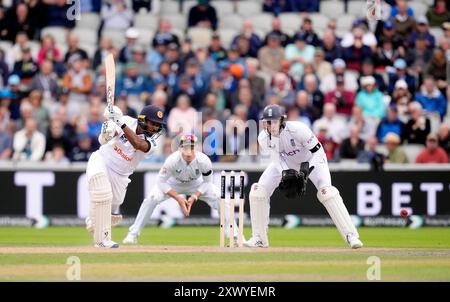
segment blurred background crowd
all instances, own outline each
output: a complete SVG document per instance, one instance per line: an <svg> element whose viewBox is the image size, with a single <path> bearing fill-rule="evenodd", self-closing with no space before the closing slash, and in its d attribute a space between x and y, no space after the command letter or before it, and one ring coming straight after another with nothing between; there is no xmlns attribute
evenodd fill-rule
<svg viewBox="0 0 450 302"><path fill-rule="evenodd" d="M162 162L170 152L171 134L194 129L197 122L217 121L236 129L234 136L208 129L201 130L203 139L209 139L217 153L211 157L213 161L258 161L258 156L243 156L256 142L248 141L245 123L250 120L258 121L263 108L269 104L280 104L285 108L288 120L302 121L310 127L320 140L330 162L349 161L370 163L377 169L384 163L449 163L450 143L448 101L450 97L450 0L380 0L381 15L379 20L367 20L367 1L307 0L198 0L192 1L158 0L78 0L68 4L63 0L0 0L0 160L39 161L62 163L87 161L91 153L99 147L97 139L103 120L102 116L105 105L105 82L103 58L112 52L116 60L116 104L125 114L135 117L144 105L153 104L165 110L169 133L159 139L160 149L147 161Z"/></svg>

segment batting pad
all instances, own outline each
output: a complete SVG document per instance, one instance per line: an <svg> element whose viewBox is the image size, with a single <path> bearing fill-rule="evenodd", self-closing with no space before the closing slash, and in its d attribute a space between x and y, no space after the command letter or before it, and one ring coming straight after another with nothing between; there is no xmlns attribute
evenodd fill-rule
<svg viewBox="0 0 450 302"><path fill-rule="evenodd" d="M91 201L91 208L94 213L93 217L94 229L94 242L98 244L105 240L111 240L111 216L112 192L111 186L109 181L104 173L100 173L95 175L90 179L89 184L89 190Z"/></svg>
<svg viewBox="0 0 450 302"><path fill-rule="evenodd" d="M268 231L269 217L270 207L268 197L265 188L256 183L252 185L249 196L250 206L250 215L252 228L252 232L254 237L258 237L262 240L264 245L268 245L269 244L267 232Z"/></svg>
<svg viewBox="0 0 450 302"><path fill-rule="evenodd" d="M347 237L350 233L358 237L360 237L344 204L339 192L334 186L320 188L317 193L317 197L321 203L325 206L326 209L344 240L347 241Z"/></svg>

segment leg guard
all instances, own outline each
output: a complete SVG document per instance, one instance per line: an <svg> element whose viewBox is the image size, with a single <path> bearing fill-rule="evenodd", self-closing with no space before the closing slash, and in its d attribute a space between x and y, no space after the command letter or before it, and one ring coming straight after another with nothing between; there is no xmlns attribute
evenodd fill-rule
<svg viewBox="0 0 450 302"><path fill-rule="evenodd" d="M89 190L91 201L92 208L93 212L92 218L92 222L94 226L94 240L95 244L99 244L106 240L111 240L111 214L112 192L110 183L108 179L104 173L100 173L95 175L90 179L89 184Z"/></svg>
<svg viewBox="0 0 450 302"><path fill-rule="evenodd" d="M358 239L359 235L343 202L338 190L333 186L319 188L317 193L317 197L324 206L329 214L338 230L345 241L348 242L348 236L354 236Z"/></svg>
<svg viewBox="0 0 450 302"><path fill-rule="evenodd" d="M257 183L252 185L251 190L249 195L250 207L250 211L252 230L253 237L261 239L262 243L267 246L269 245L268 236L269 212L270 214L269 197L265 188Z"/></svg>

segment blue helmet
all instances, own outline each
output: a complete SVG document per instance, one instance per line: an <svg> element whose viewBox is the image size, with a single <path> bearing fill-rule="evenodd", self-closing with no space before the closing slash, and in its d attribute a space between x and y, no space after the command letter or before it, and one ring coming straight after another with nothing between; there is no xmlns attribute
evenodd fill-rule
<svg viewBox="0 0 450 302"><path fill-rule="evenodd" d="M263 113L262 120L266 121L275 120L281 120L286 118L286 115L284 114L284 110L281 106L274 104L273 105L269 105L265 107Z"/></svg>

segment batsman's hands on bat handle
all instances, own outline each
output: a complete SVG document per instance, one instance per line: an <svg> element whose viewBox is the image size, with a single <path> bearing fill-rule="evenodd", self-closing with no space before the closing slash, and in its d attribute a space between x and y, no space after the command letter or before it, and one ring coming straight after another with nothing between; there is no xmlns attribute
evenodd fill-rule
<svg viewBox="0 0 450 302"><path fill-rule="evenodd" d="M110 120L116 123L119 127L122 126L122 122L120 121L123 116L123 114L120 108L116 106L113 106L113 112L110 112L108 107L105 108L103 115L105 119L106 120Z"/></svg>

